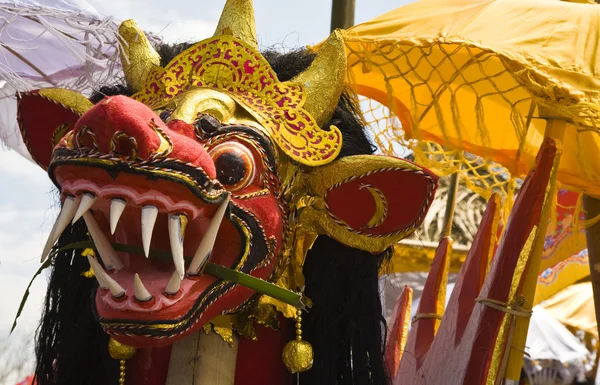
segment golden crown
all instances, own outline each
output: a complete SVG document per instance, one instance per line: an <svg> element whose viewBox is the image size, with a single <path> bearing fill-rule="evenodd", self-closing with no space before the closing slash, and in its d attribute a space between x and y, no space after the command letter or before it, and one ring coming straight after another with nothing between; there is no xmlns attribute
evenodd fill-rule
<svg viewBox="0 0 600 385"><path fill-rule="evenodd" d="M123 65L128 85L136 92L132 97L153 109L163 108L179 94L194 87L213 89L225 93L234 99L260 122L284 153L294 160L309 166L325 165L335 159L341 150L342 140L341 133L337 127L331 125L327 130L320 128L330 120L343 89L346 70L345 48L340 35L335 31L321 47L314 61L308 69L290 81L280 82L267 60L259 53L255 30L254 12L251 0L227 0L214 36L196 43L178 55L165 67L160 67L160 57L139 27L131 20L124 21L118 30L126 43L121 51Z"/></svg>

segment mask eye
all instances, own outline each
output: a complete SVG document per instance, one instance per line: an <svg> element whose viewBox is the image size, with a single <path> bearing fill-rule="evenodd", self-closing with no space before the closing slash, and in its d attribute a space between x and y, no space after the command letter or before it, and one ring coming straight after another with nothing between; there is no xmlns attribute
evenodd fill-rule
<svg viewBox="0 0 600 385"><path fill-rule="evenodd" d="M229 191L236 191L245 187L253 180L255 171L255 165L252 152L248 148L241 144L236 142L229 142L218 145L209 151L215 165L217 174L217 178Z"/></svg>

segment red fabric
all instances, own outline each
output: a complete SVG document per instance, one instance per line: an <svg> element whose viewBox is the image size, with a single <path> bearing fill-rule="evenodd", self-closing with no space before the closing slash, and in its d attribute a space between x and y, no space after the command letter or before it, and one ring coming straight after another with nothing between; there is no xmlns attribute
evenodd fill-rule
<svg viewBox="0 0 600 385"><path fill-rule="evenodd" d="M255 324L258 341L253 341L246 338L241 338L239 343L235 377L235 385L292 385L294 382L294 377L287 369L283 363L282 358L283 349L288 342L294 339L294 326L293 321L284 318L280 316L280 326L281 330L277 331L260 325Z"/></svg>
<svg viewBox="0 0 600 385"><path fill-rule="evenodd" d="M546 139L541 147L534 170L526 177L515 203L501 241L481 290L474 292L479 284L481 275L481 256L471 253L461 272L461 278L454 290L448 310L419 370L415 372L403 372L401 367L394 381L394 385L423 385L428 384L481 385L485 384L499 329L505 314L493 308L475 302L473 297L487 298L502 302L507 302L514 273L520 254L533 227L540 223L546 189L550 179L557 151L556 144L552 139ZM469 320L457 317L456 312L470 313ZM484 221L484 232L482 236L489 236L494 229L487 228ZM476 251L484 252L484 243L473 245ZM521 285L527 274L526 270L522 276ZM460 327L462 335L456 336ZM410 356L404 355L402 361ZM489 220L489 212L485 218Z"/></svg>
<svg viewBox="0 0 600 385"><path fill-rule="evenodd" d="M430 347L433 342L436 332L435 325L437 321L432 318L422 318L413 324L408 336L407 341L402 360L396 373L415 373L421 367ZM451 242L449 238L445 237L439 242L423 291L416 314L438 314L437 304L441 286L444 276L447 276L449 257L448 252Z"/></svg>
<svg viewBox="0 0 600 385"><path fill-rule="evenodd" d="M373 235L395 233L418 225L423 218L432 200L435 189L435 177L419 172L407 170L389 170L366 175L342 184L328 192L325 199L331 213L346 223L355 230L359 230ZM378 199L363 185L370 185L379 190L386 198L388 211L382 224L369 229L365 227L374 215L376 206L375 199Z"/></svg>
<svg viewBox="0 0 600 385"><path fill-rule="evenodd" d="M131 385L164 385L166 382L168 371L172 345L164 348L138 349L134 358L127 362L126 384Z"/></svg>
<svg viewBox="0 0 600 385"><path fill-rule="evenodd" d="M53 137L54 132L59 125L67 124L68 128L65 132L71 129L75 123L79 119L79 115L73 112L69 109L59 104L49 100L39 95L37 91L33 91L28 93L22 93L18 101L18 114L17 118L22 137L32 157L42 168L47 169L51 159L52 150L54 149Z"/></svg>
<svg viewBox="0 0 600 385"><path fill-rule="evenodd" d="M404 334L404 327L406 323L411 321L406 317L411 315L406 312L410 313L410 308L412 297L412 290L409 286L405 285L404 289L397 301L392 318L393 324L388 335L385 348L385 360L389 374L393 378L397 372L402 354L402 340L406 337Z"/></svg>
<svg viewBox="0 0 600 385"><path fill-rule="evenodd" d="M36 383L34 380L34 375L29 375L27 378L15 385L35 385Z"/></svg>

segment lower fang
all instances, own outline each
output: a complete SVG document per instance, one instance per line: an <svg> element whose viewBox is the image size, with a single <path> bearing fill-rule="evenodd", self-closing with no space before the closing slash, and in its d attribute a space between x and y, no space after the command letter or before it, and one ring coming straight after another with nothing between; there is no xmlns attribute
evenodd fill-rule
<svg viewBox="0 0 600 385"><path fill-rule="evenodd" d="M122 298L125 294L125 290L113 279L104 270L100 265L96 259L90 255L86 256L93 270L95 275L101 276L99 283L107 286L114 298Z"/></svg>
<svg viewBox="0 0 600 385"><path fill-rule="evenodd" d="M168 283L165 289L165 293L171 295L176 295L179 290L181 282L181 279L177 271L175 271L168 282Z"/></svg>
<svg viewBox="0 0 600 385"><path fill-rule="evenodd" d="M143 284L137 272L134 276L134 295L137 300L141 302L145 302L151 300L152 296L147 290Z"/></svg>

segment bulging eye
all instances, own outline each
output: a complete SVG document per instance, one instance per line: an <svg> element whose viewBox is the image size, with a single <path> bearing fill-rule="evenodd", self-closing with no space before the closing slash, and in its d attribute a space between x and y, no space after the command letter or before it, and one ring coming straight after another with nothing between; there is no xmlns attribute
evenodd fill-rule
<svg viewBox="0 0 600 385"><path fill-rule="evenodd" d="M209 151L215 165L218 180L230 191L237 191L247 186L254 179L255 165L253 154L247 147L237 142L229 142L218 145Z"/></svg>

